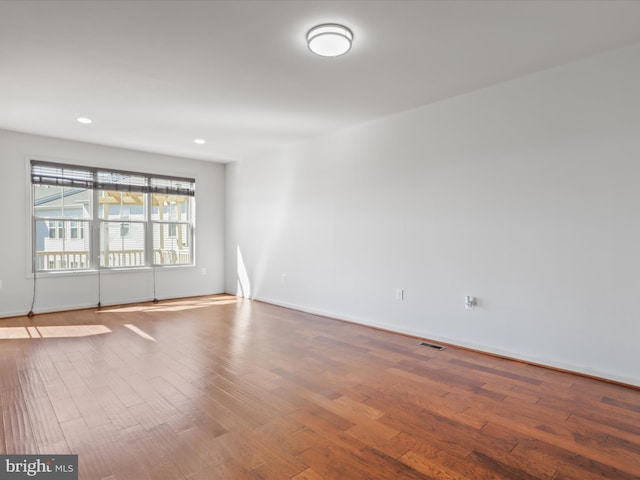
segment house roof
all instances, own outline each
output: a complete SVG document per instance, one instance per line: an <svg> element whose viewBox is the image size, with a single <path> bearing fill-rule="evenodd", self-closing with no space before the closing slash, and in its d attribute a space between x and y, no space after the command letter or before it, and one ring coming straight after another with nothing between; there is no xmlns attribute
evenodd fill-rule
<svg viewBox="0 0 640 480"><path fill-rule="evenodd" d="M63 189L56 187L41 186L34 189L34 205L36 209L43 209L60 208L64 205L66 207L77 206L81 207L89 203L90 195L89 191L82 189L75 189L67 188Z"/></svg>

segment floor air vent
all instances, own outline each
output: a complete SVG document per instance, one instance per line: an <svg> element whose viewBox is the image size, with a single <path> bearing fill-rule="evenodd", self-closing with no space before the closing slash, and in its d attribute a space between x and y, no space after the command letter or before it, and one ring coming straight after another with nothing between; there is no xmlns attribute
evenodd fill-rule
<svg viewBox="0 0 640 480"><path fill-rule="evenodd" d="M445 349L445 347L440 345L433 344L425 342L420 342L419 345L422 346L428 347L437 350L441 350Z"/></svg>

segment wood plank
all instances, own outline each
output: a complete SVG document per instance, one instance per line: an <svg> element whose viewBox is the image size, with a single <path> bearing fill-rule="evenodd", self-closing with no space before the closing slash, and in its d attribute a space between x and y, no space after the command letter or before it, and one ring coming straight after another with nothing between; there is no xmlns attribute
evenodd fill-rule
<svg viewBox="0 0 640 480"><path fill-rule="evenodd" d="M33 419L30 413L22 393L19 389L1 390L0 397L2 410L5 452L8 454L22 454L26 452L38 452L38 447L36 437L34 434L31 423Z"/></svg>
<svg viewBox="0 0 640 480"><path fill-rule="evenodd" d="M417 345L418 339L273 306L223 295L127 306L13 318L5 322L13 333L0 341L0 443L3 453L78 453L82 480L200 480L212 478L296 480L343 479L355 480L420 479L592 480L606 478L628 480L640 478L640 390L451 347L436 352ZM155 343L132 333L126 326L132 323L155 338Z"/></svg>

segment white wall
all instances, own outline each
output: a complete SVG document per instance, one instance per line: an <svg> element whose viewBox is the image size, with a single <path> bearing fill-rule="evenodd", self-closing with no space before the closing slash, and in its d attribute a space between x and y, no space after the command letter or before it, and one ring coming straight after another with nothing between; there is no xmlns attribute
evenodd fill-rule
<svg viewBox="0 0 640 480"><path fill-rule="evenodd" d="M0 292L0 317L24 314L30 310L34 280L29 277L30 246L28 238L30 229L29 182L26 156L63 161L68 163L191 177L196 178L196 228L197 232L196 253L197 267L175 267L156 270L156 294L158 298L171 298L224 292L224 165L49 138L0 130L0 197L2 228L0 235L0 278L2 285ZM96 273L79 274L38 275L35 312L95 306L98 300L98 279ZM153 299L153 278L150 269L141 271L106 272L101 275L101 299L103 305L132 302ZM206 268L206 275L201 275L201 268Z"/></svg>
<svg viewBox="0 0 640 480"><path fill-rule="evenodd" d="M640 46L605 54L349 129L227 167L227 292L236 293L239 277L248 296L296 308L640 385L640 124ZM464 311L464 295L478 296L479 306L473 311ZM396 287L405 289L404 301L393 299Z"/></svg>

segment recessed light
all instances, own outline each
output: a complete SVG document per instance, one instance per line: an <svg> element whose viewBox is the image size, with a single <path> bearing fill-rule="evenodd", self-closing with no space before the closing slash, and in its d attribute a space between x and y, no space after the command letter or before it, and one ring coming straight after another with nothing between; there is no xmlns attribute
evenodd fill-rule
<svg viewBox="0 0 640 480"><path fill-rule="evenodd" d="M194 143L201 145L205 144L206 143L204 139L196 139L195 138Z"/></svg>
<svg viewBox="0 0 640 480"><path fill-rule="evenodd" d="M92 122L92 120L88 118L84 117L78 117L76 121L82 124L91 124Z"/></svg>
<svg viewBox="0 0 640 480"><path fill-rule="evenodd" d="M353 34L351 30L343 25L335 24L323 24L312 28L308 32L306 37L309 49L314 53L321 56L334 57L342 55L346 53L351 49L353 38Z"/></svg>

